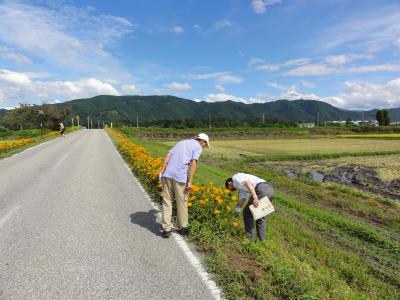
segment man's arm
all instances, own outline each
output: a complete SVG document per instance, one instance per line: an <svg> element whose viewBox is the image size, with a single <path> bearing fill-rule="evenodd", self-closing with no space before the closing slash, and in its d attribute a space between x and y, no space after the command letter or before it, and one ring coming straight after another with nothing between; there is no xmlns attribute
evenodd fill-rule
<svg viewBox="0 0 400 300"><path fill-rule="evenodd" d="M190 164L189 166L188 173L187 181L185 189L186 189L186 192L190 192L190 191L192 188L192 183L195 172L197 168L197 160L193 159Z"/></svg>
<svg viewBox="0 0 400 300"><path fill-rule="evenodd" d="M253 203L254 207L258 207L259 203L259 201L255 190L252 184L249 180L246 180L246 181L242 183L248 188L253 198Z"/></svg>
<svg viewBox="0 0 400 300"><path fill-rule="evenodd" d="M162 168L160 174L161 176L164 173L169 161L170 157L171 157L171 153L170 152L165 156Z"/></svg>

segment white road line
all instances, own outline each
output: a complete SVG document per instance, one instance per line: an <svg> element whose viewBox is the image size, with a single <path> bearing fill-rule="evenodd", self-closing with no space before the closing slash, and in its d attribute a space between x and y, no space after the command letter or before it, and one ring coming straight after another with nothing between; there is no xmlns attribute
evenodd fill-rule
<svg viewBox="0 0 400 300"><path fill-rule="evenodd" d="M58 162L53 168L54 170L58 168L61 163L68 157L69 153L68 151Z"/></svg>
<svg viewBox="0 0 400 300"><path fill-rule="evenodd" d="M12 218L11 217L22 207L19 206L17 206L15 207L4 216L0 221L0 230L8 220Z"/></svg>
<svg viewBox="0 0 400 300"><path fill-rule="evenodd" d="M216 284L211 278L208 272L204 269L203 265L193 252L190 249L188 245L184 239L178 234L172 233L173 238L184 253L188 259L188 260L193 266L200 277L204 283L208 288L216 300L222 299L221 292L220 288ZM157 217L161 217L161 212L160 208L153 202L147 192L143 187L139 181L135 176L130 169L128 165L121 155L116 149L110 137L106 134L109 140L112 143L114 151L121 160L129 173L137 183L151 205L153 209L158 210Z"/></svg>

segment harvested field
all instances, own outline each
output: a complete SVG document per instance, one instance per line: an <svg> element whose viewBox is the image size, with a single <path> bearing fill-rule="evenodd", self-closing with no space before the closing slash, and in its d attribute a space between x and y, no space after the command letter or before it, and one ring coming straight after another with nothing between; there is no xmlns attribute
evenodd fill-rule
<svg viewBox="0 0 400 300"><path fill-rule="evenodd" d="M282 170L288 173L305 176L309 176L314 172L318 172L325 175L325 180L332 181L342 184L352 185L364 189L380 194L400 199L400 155L380 155L382 156L347 157L332 159L328 159L304 161L292 161L268 162L267 166Z"/></svg>

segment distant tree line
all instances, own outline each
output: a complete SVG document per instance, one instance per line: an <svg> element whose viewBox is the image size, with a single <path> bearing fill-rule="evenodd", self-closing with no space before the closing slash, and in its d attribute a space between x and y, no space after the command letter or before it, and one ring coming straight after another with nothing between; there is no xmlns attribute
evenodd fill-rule
<svg viewBox="0 0 400 300"><path fill-rule="evenodd" d="M40 105L20 104L19 107L9 111L5 114L1 122L3 126L9 129L15 130L19 130L35 128L40 128L40 124L42 124L43 128L54 130L58 129L58 123L64 120L66 116L70 113L70 108L59 108L53 105L45 104Z"/></svg>
<svg viewBox="0 0 400 300"><path fill-rule="evenodd" d="M253 119L246 120L223 118L216 118L211 120L209 119L191 119L169 120L147 120L139 123L139 127L147 127L170 128L182 129L189 128L205 128L209 127L214 128L228 128L249 127L253 127L257 128L262 127L296 127L298 123L289 121L275 120L265 120L263 123L261 120ZM135 127L138 124L128 124Z"/></svg>

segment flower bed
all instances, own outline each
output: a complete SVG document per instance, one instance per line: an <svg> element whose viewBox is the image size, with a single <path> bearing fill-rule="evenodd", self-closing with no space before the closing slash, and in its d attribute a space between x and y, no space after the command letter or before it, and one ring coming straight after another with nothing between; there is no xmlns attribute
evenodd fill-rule
<svg viewBox="0 0 400 300"><path fill-rule="evenodd" d="M216 186L211 182L208 186L193 185L192 191L189 196L188 201L190 228L194 228L207 227L207 232L211 231L220 236L230 234L238 234L240 225L239 226L238 217L234 215L233 210L237 200L235 196L232 196L230 191ZM162 167L163 158L157 157L153 157L146 148L136 145L117 130L108 128L107 132L113 137L116 142L118 150L127 162L134 173L140 180L155 201L159 198L161 191L161 184L159 183L158 176ZM191 229L190 233L191 237L193 233Z"/></svg>
<svg viewBox="0 0 400 300"><path fill-rule="evenodd" d="M30 138L25 138L27 139L23 139L12 141L0 142L0 153L4 153L16 148L23 146L30 143L34 142L34 139Z"/></svg>

